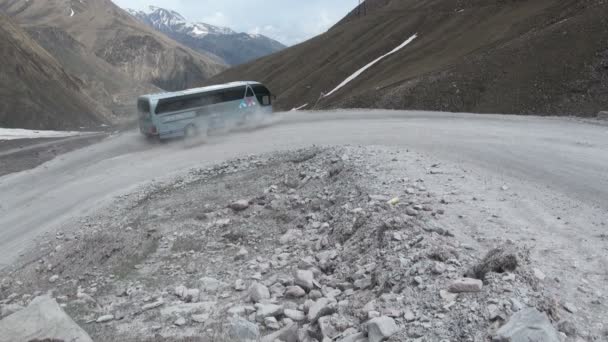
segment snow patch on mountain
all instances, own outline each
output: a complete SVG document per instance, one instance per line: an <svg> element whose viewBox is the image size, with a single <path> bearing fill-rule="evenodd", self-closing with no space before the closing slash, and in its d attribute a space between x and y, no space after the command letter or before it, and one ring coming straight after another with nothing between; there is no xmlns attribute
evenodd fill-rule
<svg viewBox="0 0 608 342"><path fill-rule="evenodd" d="M370 68L379 62L383 59L397 52L406 46L419 36L415 34L409 38L391 51L379 57L373 61L369 63L357 71L347 78L335 88L331 91L322 97L327 97L333 94L352 81L363 73Z"/></svg>
<svg viewBox="0 0 608 342"><path fill-rule="evenodd" d="M48 138L58 138L74 136L85 134L91 134L86 132L70 131L63 131L41 130L16 129L8 128L0 128L0 141L8 140L23 139Z"/></svg>

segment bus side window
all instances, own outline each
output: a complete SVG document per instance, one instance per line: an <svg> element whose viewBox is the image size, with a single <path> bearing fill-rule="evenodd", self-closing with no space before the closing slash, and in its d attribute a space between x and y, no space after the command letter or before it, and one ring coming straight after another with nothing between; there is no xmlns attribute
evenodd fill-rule
<svg viewBox="0 0 608 342"><path fill-rule="evenodd" d="M239 88L235 88L224 90L222 93L222 102L228 102L232 101L241 100L243 99L245 94L246 94L246 90L245 87L237 87Z"/></svg>

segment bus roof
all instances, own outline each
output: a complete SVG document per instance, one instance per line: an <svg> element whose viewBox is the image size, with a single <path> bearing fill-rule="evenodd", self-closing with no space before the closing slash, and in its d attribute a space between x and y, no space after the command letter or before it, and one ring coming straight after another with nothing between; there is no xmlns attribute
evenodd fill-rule
<svg viewBox="0 0 608 342"><path fill-rule="evenodd" d="M166 92L153 94L149 94L140 96L140 98L145 98L149 100L157 100L200 93L232 88L241 86L250 85L257 85L262 83L254 81L240 81L236 82L232 82L228 83L195 88L172 92Z"/></svg>

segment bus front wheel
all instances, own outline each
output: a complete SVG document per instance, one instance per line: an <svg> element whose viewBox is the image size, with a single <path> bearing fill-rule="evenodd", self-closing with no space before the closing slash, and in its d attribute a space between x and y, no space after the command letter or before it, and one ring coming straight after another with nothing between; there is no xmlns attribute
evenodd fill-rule
<svg viewBox="0 0 608 342"><path fill-rule="evenodd" d="M195 138L198 134L199 133L197 128L193 125L188 125L185 129L184 134L186 139L191 139Z"/></svg>

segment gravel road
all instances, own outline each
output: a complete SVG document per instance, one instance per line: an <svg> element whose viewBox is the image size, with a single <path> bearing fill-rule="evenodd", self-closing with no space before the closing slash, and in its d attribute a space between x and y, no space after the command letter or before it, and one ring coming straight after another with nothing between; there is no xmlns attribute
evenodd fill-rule
<svg viewBox="0 0 608 342"><path fill-rule="evenodd" d="M214 163L237 156L303 146L348 144L400 146L429 154L435 157L482 170L496 178L509 178L529 182L536 187L528 191L551 190L587 206L605 208L608 195L608 128L602 125L585 123L570 119L508 116L389 111L339 111L331 112L284 114L277 124L257 130L218 137L198 146L186 148L179 142L162 145L151 145L134 132L123 134L86 148L62 156L35 169L0 178L0 248L3 252L0 258L0 265L9 265L32 238L45 231L60 227L63 221L83 214L143 182L191 167Z"/></svg>

